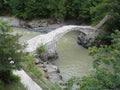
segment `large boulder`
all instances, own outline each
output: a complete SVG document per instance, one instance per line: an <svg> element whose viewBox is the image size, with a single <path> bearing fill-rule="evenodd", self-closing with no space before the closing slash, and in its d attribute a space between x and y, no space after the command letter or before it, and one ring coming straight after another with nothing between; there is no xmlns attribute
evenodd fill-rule
<svg viewBox="0 0 120 90"><path fill-rule="evenodd" d="M95 45L96 39L96 38L98 35L98 34L97 30L92 32L91 34L91 31L88 30L88 31L84 33L85 32L80 32L80 33L77 38L77 42L80 46L81 45L86 48L90 47L94 45Z"/></svg>
<svg viewBox="0 0 120 90"><path fill-rule="evenodd" d="M58 71L58 67L53 65L46 65L46 68L48 73L57 72Z"/></svg>
<svg viewBox="0 0 120 90"><path fill-rule="evenodd" d="M51 82L56 83L62 82L62 80L61 75L54 73L47 73L48 78Z"/></svg>
<svg viewBox="0 0 120 90"><path fill-rule="evenodd" d="M60 75L60 73L59 73L60 72L58 67L51 64L51 65L49 64L49 65L46 65L46 68L45 69L46 69L46 74L48 79L50 80L51 82L53 82L53 83L59 83L59 82L62 82L62 76ZM59 72L58 71L59 71Z"/></svg>
<svg viewBox="0 0 120 90"><path fill-rule="evenodd" d="M46 53L41 53L40 56L41 60L46 61L56 60L58 57L58 56L57 52L52 53L44 52Z"/></svg>

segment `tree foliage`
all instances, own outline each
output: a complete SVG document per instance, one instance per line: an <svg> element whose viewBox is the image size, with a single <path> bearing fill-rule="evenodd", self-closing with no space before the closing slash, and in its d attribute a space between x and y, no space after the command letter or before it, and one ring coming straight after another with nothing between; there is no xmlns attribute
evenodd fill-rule
<svg viewBox="0 0 120 90"><path fill-rule="evenodd" d="M113 38L112 43L112 45L108 46L107 45L103 46L99 47L101 48L95 48L97 47L90 48L91 50L90 49L90 53L95 59L95 60L93 64L93 66L96 70L95 75L92 75L94 76L84 78L80 85L80 90L85 90L89 89L94 90L119 90L120 86L120 32L118 31L116 31L114 35L113 33L111 36Z"/></svg>
<svg viewBox="0 0 120 90"><path fill-rule="evenodd" d="M8 27L6 23L1 20L0 21L0 80L1 80L6 83L10 83L12 80L12 75L13 77L12 72L12 70L15 69L20 69L21 67L20 62L24 60L23 47L24 49L24 47L20 45L18 41L19 37L18 35L14 36L15 35L10 34L10 27Z"/></svg>
<svg viewBox="0 0 120 90"><path fill-rule="evenodd" d="M94 58L95 59L93 63L93 67L95 71L93 75L92 73L90 76L83 77L82 80L77 78L76 80L76 78L68 80L66 83L72 84L72 85L68 86L66 90L73 90L71 89L74 83L78 82L77 83L77 85L80 87L76 90L119 90L120 88L120 33L118 30L113 34L110 36L113 38L112 43L110 46L105 45L100 47L100 48L95 47L95 46L91 48L90 49L90 56L91 54Z"/></svg>
<svg viewBox="0 0 120 90"><path fill-rule="evenodd" d="M83 20L90 21L90 11L91 1L89 0L84 1L86 0L3 0L1 1L0 1L2 8L1 7L2 13L3 13L7 11L10 14L14 15L20 18L25 19L42 18L51 17L56 19L57 18L65 18L63 19L68 18L81 19ZM7 4L7 8L6 6ZM4 11L5 9L6 11Z"/></svg>
<svg viewBox="0 0 120 90"><path fill-rule="evenodd" d="M50 18L50 17L54 19L58 18L69 19L75 19L80 20L84 22L91 22L95 24L97 24L105 15L109 14L113 17L110 21L107 27L109 27L109 31L111 29L110 25L111 26L116 29L120 28L118 24L119 22L120 13L119 8L120 10L120 4L119 0L84 0L1 0L0 3L0 7L1 15L11 14L23 19L27 19L42 18ZM114 25L110 22L115 22L115 24Z"/></svg>
<svg viewBox="0 0 120 90"><path fill-rule="evenodd" d="M113 33L115 31L113 30L119 29L120 31L120 24L119 26L120 20L120 10L119 12L120 8L120 4L119 0L113 0L115 1L111 0L100 0L100 1L97 5L90 7L91 9L90 10L92 21L92 23L96 23L97 21L97 23L106 15L111 15L112 18L108 21L105 27L106 30L110 30L108 31Z"/></svg>

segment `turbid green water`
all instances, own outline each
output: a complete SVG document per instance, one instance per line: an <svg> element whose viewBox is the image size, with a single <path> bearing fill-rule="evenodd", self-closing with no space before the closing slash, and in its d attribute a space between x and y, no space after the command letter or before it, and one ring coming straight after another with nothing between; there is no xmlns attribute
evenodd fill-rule
<svg viewBox="0 0 120 90"><path fill-rule="evenodd" d="M59 40L57 44L57 50L59 57L59 59L52 62L55 65L59 67L62 77L63 75L63 80L67 80L73 76L82 77L86 75L89 75L92 70L93 70L92 68L92 64L93 60L92 59L88 54L88 50L77 44L76 39L77 41L77 35L80 33L76 31L72 32L70 32L68 33ZM22 35L20 39L19 38L20 43L24 43L28 41L30 39L36 36L42 34L38 32L28 31L27 29L21 28L13 28L13 34L19 33L18 34Z"/></svg>
<svg viewBox="0 0 120 90"><path fill-rule="evenodd" d="M93 69L92 66L92 61L93 63L92 56L91 58L88 54L88 50L77 44L77 35L80 33L76 31L72 32L70 32L68 33L59 40L57 44L57 51L59 56L58 60L53 61L52 63L57 66L59 67L61 75L63 76L63 80L67 80L73 76L80 77L80 78L84 76L89 75Z"/></svg>
<svg viewBox="0 0 120 90"><path fill-rule="evenodd" d="M20 43L25 43L30 39L36 36L42 34L39 32L28 31L27 29L21 28L14 28L16 27L12 28L13 30L13 34L17 34L22 35L19 40Z"/></svg>

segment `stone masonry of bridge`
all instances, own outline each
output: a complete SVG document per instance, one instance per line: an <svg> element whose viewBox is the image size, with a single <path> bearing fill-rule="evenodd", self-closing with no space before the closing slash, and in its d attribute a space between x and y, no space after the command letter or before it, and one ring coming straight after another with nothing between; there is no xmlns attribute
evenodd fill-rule
<svg viewBox="0 0 120 90"><path fill-rule="evenodd" d="M55 53L56 49L56 44L57 42L62 36L71 31L80 31L80 36L81 40L85 41L82 43L84 43L89 46L90 44L90 43L94 42L94 40L97 35L98 34L97 29L94 28L90 26L82 26L70 25L66 25L68 26L64 26L52 31L53 32L51 32L47 34L39 35L29 40L27 43L28 44L26 50L25 48L25 52L31 52L31 53L35 51L37 47L38 47L42 44L45 45L46 49L49 54L51 54Z"/></svg>

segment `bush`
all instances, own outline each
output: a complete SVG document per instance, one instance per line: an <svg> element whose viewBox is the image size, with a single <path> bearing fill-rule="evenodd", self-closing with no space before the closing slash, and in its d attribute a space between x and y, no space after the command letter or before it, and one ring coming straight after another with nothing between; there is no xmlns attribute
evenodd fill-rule
<svg viewBox="0 0 120 90"><path fill-rule="evenodd" d="M38 68L34 63L34 57L29 55L30 56L26 56L26 63L28 70L29 70L35 74L38 78L41 78L42 74Z"/></svg>
<svg viewBox="0 0 120 90"><path fill-rule="evenodd" d="M11 30L9 26L4 22L1 19L0 22L0 80L1 80L5 83L11 83L15 79L13 75L12 70L16 69L20 69L21 68L21 64L20 62L24 61L25 58L23 57L25 56L23 52L24 46L23 46L20 44L19 43L18 38L19 40L19 36L18 35L14 35L10 34L10 30Z"/></svg>
<svg viewBox="0 0 120 90"><path fill-rule="evenodd" d="M19 82L20 80L20 78L18 76L14 75L12 71L10 70L6 70L8 71L1 71L0 75L0 79L4 82L2 83L8 84L14 82Z"/></svg>
<svg viewBox="0 0 120 90"><path fill-rule="evenodd" d="M46 52L45 45L41 44L37 49L37 53L39 54L44 53Z"/></svg>
<svg viewBox="0 0 120 90"><path fill-rule="evenodd" d="M74 84L77 84L79 86L77 90L119 90L120 88L120 33L118 30L113 34L110 36L114 39L110 42L112 42L112 44L108 46L108 45L101 46L100 48L95 47L95 46L91 48L90 49L90 55L95 59L93 63L94 73L89 76L86 76L81 79L77 78L76 80L76 78L72 78L65 83L66 87L67 86L65 90L72 90Z"/></svg>
<svg viewBox="0 0 120 90"><path fill-rule="evenodd" d="M4 87L4 83L0 80L0 90Z"/></svg>
<svg viewBox="0 0 120 90"><path fill-rule="evenodd" d="M90 21L90 14L89 10L91 5L91 1L87 0L86 1L84 0L68 0L70 1L66 0L2 0L0 4L2 13L8 12L8 13L16 16L23 19L28 19L41 18L45 18L62 19L67 18L80 19L88 21Z"/></svg>

